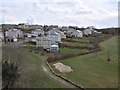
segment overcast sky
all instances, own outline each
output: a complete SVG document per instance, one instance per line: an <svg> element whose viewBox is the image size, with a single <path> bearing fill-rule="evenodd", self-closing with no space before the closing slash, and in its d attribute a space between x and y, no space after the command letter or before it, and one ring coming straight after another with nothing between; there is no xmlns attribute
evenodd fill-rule
<svg viewBox="0 0 120 90"><path fill-rule="evenodd" d="M14 24L23 23L38 24L45 25L43 24L50 25L58 25L62 26L69 25L77 26L81 27L94 26L97 28L112 27L117 27L118 25L118 1L120 0L0 0L0 13L1 17L0 19L0 23L10 23Z"/></svg>

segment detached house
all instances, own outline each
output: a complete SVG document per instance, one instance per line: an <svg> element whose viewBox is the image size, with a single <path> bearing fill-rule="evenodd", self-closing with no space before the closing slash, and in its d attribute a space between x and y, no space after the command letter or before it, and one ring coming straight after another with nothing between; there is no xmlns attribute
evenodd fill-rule
<svg viewBox="0 0 120 90"><path fill-rule="evenodd" d="M92 30L88 28L89 29L85 29L83 32L85 36L88 36L92 34Z"/></svg>
<svg viewBox="0 0 120 90"><path fill-rule="evenodd" d="M64 32L61 31L57 28L54 28L48 32L50 33L52 31L57 32L60 36L61 40L63 38L66 38L66 34L65 36Z"/></svg>
<svg viewBox="0 0 120 90"><path fill-rule="evenodd" d="M40 29L36 29L38 30L33 30L31 33L31 34L33 37L37 37L43 35L44 35L44 31Z"/></svg>
<svg viewBox="0 0 120 90"><path fill-rule="evenodd" d="M40 48L47 49L49 51L52 43L50 39L48 37L44 36L42 37L37 37L36 41L37 39L36 44L36 48Z"/></svg>
<svg viewBox="0 0 120 90"><path fill-rule="evenodd" d="M99 32L96 30L92 30L92 36L97 36L101 34L101 32Z"/></svg>
<svg viewBox="0 0 120 90"><path fill-rule="evenodd" d="M74 30L71 35L73 37L83 37L83 32L79 30Z"/></svg>
<svg viewBox="0 0 120 90"><path fill-rule="evenodd" d="M14 37L19 38L23 37L23 32L21 30L15 29L11 29L5 32L5 34L6 37Z"/></svg>
<svg viewBox="0 0 120 90"><path fill-rule="evenodd" d="M61 41L61 37L60 36L57 32L53 31L49 31L47 37L52 40L53 43L60 42Z"/></svg>

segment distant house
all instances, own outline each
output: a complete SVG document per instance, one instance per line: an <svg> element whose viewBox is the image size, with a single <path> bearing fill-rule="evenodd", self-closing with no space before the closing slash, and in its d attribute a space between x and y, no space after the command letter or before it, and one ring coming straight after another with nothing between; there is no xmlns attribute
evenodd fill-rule
<svg viewBox="0 0 120 90"><path fill-rule="evenodd" d="M24 38L25 37L28 37L29 38L33 36L29 33L23 33Z"/></svg>
<svg viewBox="0 0 120 90"><path fill-rule="evenodd" d="M96 30L92 30L92 34L94 34L98 35L102 33L103 32L100 32Z"/></svg>
<svg viewBox="0 0 120 90"><path fill-rule="evenodd" d="M28 23L19 23L18 26L18 28L23 28L24 29L29 28L29 27Z"/></svg>
<svg viewBox="0 0 120 90"><path fill-rule="evenodd" d="M57 32L53 31L49 31L47 37L52 40L53 43L60 42L61 41L61 37L60 36Z"/></svg>
<svg viewBox="0 0 120 90"><path fill-rule="evenodd" d="M50 52L58 52L59 50L59 46L55 44L53 45L51 45L50 50Z"/></svg>
<svg viewBox="0 0 120 90"><path fill-rule="evenodd" d="M17 38L13 36L14 37L7 37L6 40L8 42L17 42Z"/></svg>
<svg viewBox="0 0 120 90"><path fill-rule="evenodd" d="M63 27L59 29L63 32L64 32L65 35L69 29L68 27Z"/></svg>
<svg viewBox="0 0 120 90"><path fill-rule="evenodd" d="M56 32L60 35L61 39L66 38L66 34L65 36L64 32L60 31Z"/></svg>
<svg viewBox="0 0 120 90"><path fill-rule="evenodd" d="M33 30L31 33L31 34L33 37L37 37L43 35L44 35L44 31L40 29L36 29L38 30Z"/></svg>
<svg viewBox="0 0 120 90"><path fill-rule="evenodd" d="M88 36L92 34L92 30L88 28L83 31L83 32L85 36Z"/></svg>
<svg viewBox="0 0 120 90"><path fill-rule="evenodd" d="M63 38L66 38L66 34L65 36L64 32L60 31L60 29L58 28L53 28L53 29L49 31L49 33L55 31L53 32L57 32L60 36L61 40Z"/></svg>
<svg viewBox="0 0 120 90"><path fill-rule="evenodd" d="M71 35L73 37L83 37L83 32L79 30L74 30Z"/></svg>
<svg viewBox="0 0 120 90"><path fill-rule="evenodd" d="M41 48L49 50L52 44L51 39L47 38L49 37L44 36L42 37L37 37L36 41L37 39L36 44L37 49L38 48Z"/></svg>
<svg viewBox="0 0 120 90"><path fill-rule="evenodd" d="M5 34L6 37L14 37L19 38L23 37L23 32L21 30L15 29L11 29L5 32Z"/></svg>
<svg viewBox="0 0 120 90"><path fill-rule="evenodd" d="M69 28L66 33L65 33L67 37L71 37L71 34L76 30L72 28Z"/></svg>

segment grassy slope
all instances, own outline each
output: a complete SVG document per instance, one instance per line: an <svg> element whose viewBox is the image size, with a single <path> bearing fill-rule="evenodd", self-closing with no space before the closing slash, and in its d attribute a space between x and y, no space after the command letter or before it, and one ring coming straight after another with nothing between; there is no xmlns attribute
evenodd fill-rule
<svg viewBox="0 0 120 90"><path fill-rule="evenodd" d="M27 53L25 54L26 58L26 62L25 60L24 65L25 67L22 69L21 74L21 75L17 83L18 83L16 87L31 88L65 88L68 86L66 86L61 83L60 83L48 76L48 74L46 74L43 70L42 66L43 62L44 61L46 57L39 55L41 54L35 54L34 52L30 52L26 51L23 53Z"/></svg>
<svg viewBox="0 0 120 90"><path fill-rule="evenodd" d="M74 53L87 52L89 50L85 49L78 49L66 48L60 48L60 52L61 54Z"/></svg>
<svg viewBox="0 0 120 90"><path fill-rule="evenodd" d="M93 47L93 45L88 43L84 43L74 42L62 42L66 45L71 46L82 46L89 47Z"/></svg>
<svg viewBox="0 0 120 90"><path fill-rule="evenodd" d="M63 63L67 65L71 66L71 67L74 71L67 74L61 74L64 76L70 79L76 83L77 83L82 86L85 87L92 87L90 88L95 87L96 88L117 87L118 85L118 54L118 48L117 37L114 37L110 39L101 43L100 44L100 45L102 49L102 51L96 53L92 53L87 55L77 57L68 59L61 61ZM110 62L106 61L107 57L107 51L110 51L110 57L111 61ZM55 70L56 71L58 72L59 71Z"/></svg>

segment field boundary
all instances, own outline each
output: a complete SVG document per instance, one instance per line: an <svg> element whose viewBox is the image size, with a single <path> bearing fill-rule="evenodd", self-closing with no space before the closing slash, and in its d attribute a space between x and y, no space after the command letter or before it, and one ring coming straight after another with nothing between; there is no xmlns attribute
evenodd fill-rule
<svg viewBox="0 0 120 90"><path fill-rule="evenodd" d="M47 60L50 64L50 62L58 61L70 58L78 56L80 56L88 54L95 52L101 51L101 48L99 48L86 52L75 54L67 54L61 55L49 56L47 59Z"/></svg>

